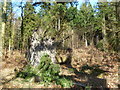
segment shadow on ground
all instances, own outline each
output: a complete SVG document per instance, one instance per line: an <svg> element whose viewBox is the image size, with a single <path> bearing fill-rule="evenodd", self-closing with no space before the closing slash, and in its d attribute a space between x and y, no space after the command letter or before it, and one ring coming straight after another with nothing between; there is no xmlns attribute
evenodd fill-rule
<svg viewBox="0 0 120 90"><path fill-rule="evenodd" d="M102 79L97 77L101 75L102 75L106 72L107 72L109 71L105 71L99 68L101 67L98 65L96 65L90 66L86 64L87 65L83 65L82 68L81 66L79 72L75 67L74 69L71 65L67 65L65 66L74 70L75 75L69 76L65 76L70 78L74 81L75 87L79 88L79 86L83 87L84 88L88 86L90 86L92 88L98 88L104 90L106 87L107 89L107 84L106 79Z"/></svg>

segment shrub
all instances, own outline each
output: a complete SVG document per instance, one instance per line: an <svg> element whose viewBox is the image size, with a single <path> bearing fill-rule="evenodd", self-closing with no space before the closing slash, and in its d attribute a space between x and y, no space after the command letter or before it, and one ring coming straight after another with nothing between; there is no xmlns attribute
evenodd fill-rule
<svg viewBox="0 0 120 90"><path fill-rule="evenodd" d="M72 82L70 79L63 77L62 77L58 79L56 83L59 85L63 86L61 87L66 87L67 88L71 87L73 83Z"/></svg>
<svg viewBox="0 0 120 90"><path fill-rule="evenodd" d="M104 51L103 41L102 40L99 42L98 43L96 46L96 48L97 48L102 51Z"/></svg>
<svg viewBox="0 0 120 90"><path fill-rule="evenodd" d="M27 65L29 66L26 66L24 70L20 72L17 73L16 77L25 78L23 79L28 79L36 75L35 74L34 72L33 74L33 70L34 70L32 66L31 65Z"/></svg>
<svg viewBox="0 0 120 90"><path fill-rule="evenodd" d="M35 76L39 77L40 81L42 82L39 82L45 85L48 85L52 83L59 85L63 86L61 87L66 87L68 88L72 86L72 81L68 79L63 76L61 76L59 75L60 71L60 65L58 64L53 64L49 56L47 55L43 55L45 56L41 57L39 66L35 67L35 68L32 66L28 65L23 71L18 73L17 76L18 77L24 78L25 79L29 79L33 77L37 77Z"/></svg>

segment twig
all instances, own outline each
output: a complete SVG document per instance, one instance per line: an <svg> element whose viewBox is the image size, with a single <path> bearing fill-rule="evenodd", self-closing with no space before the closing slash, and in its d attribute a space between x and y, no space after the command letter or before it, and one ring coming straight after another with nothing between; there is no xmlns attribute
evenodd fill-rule
<svg viewBox="0 0 120 90"><path fill-rule="evenodd" d="M77 82L73 83L73 84L83 86L81 87L86 87L86 85L81 83L75 83Z"/></svg>

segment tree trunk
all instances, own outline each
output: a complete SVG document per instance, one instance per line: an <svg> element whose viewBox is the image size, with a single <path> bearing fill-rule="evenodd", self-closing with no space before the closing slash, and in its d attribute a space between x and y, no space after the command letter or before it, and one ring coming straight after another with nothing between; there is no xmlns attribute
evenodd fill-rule
<svg viewBox="0 0 120 90"><path fill-rule="evenodd" d="M11 54L11 38L9 38L9 57Z"/></svg>
<svg viewBox="0 0 120 90"><path fill-rule="evenodd" d="M23 9L24 7L22 5L23 5L23 1L21 1L21 6L20 6L21 10L21 43L20 41L21 45L20 48L22 53L22 49L24 48L23 35L24 31L23 30L23 13L24 13Z"/></svg>
<svg viewBox="0 0 120 90"><path fill-rule="evenodd" d="M85 46L87 47L88 46L88 42L86 34L86 31L85 33L85 37L84 35L85 39Z"/></svg>
<svg viewBox="0 0 120 90"><path fill-rule="evenodd" d="M88 42L86 38L85 39L85 46L87 47L88 46Z"/></svg>
<svg viewBox="0 0 120 90"><path fill-rule="evenodd" d="M2 24L1 21L2 23L2 17L1 19L2 14L2 10L0 9L0 61L2 61L2 49L3 51L2 46L2 36L1 38L2 34L1 36L2 30L2 26L1 28ZM0 3L0 8L3 8L2 7L2 3Z"/></svg>
<svg viewBox="0 0 120 90"><path fill-rule="evenodd" d="M74 50L74 30L72 30L72 47Z"/></svg>
<svg viewBox="0 0 120 90"><path fill-rule="evenodd" d="M107 35L106 30L106 25L105 18L105 14L103 14L103 20L102 27L103 39L103 45L104 49L107 49L107 44L108 46L106 35Z"/></svg>
<svg viewBox="0 0 120 90"><path fill-rule="evenodd" d="M65 46L65 42L64 38L65 36L65 32L63 30L63 48Z"/></svg>
<svg viewBox="0 0 120 90"><path fill-rule="evenodd" d="M58 24L56 19L55 26L55 30L57 31L58 30L57 25L58 27L57 23Z"/></svg>
<svg viewBox="0 0 120 90"><path fill-rule="evenodd" d="M7 5L6 0L4 0L3 8L2 17L2 21L1 30L0 35L1 33L0 38L0 58L1 60L0 61L2 61L3 50L4 44L4 37L5 31L6 17L6 3Z"/></svg>
<svg viewBox="0 0 120 90"><path fill-rule="evenodd" d="M60 16L58 19L58 32L60 29Z"/></svg>
<svg viewBox="0 0 120 90"><path fill-rule="evenodd" d="M96 46L98 44L99 40L99 36L97 34L96 39Z"/></svg>
<svg viewBox="0 0 120 90"><path fill-rule="evenodd" d="M11 35L12 42L11 40L12 44L11 43L12 51L14 47L14 43L15 33L15 22L13 22L12 31L12 37Z"/></svg>
<svg viewBox="0 0 120 90"><path fill-rule="evenodd" d="M13 22L14 24L13 19L13 15L12 6L12 2L10 2L10 32L11 34L9 38L9 55L11 55L11 50L13 47L12 48L13 44Z"/></svg>
<svg viewBox="0 0 120 90"><path fill-rule="evenodd" d="M92 25L91 36L91 40L90 45L94 45L94 25Z"/></svg>

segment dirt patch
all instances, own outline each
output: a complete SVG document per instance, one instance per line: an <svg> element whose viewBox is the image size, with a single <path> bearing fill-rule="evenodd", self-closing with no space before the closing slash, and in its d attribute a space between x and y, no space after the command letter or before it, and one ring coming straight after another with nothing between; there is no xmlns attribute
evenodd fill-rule
<svg viewBox="0 0 120 90"><path fill-rule="evenodd" d="M120 58L119 58L120 56L116 53L108 53L100 51L93 47L84 47L80 49L77 49L73 50L73 56L71 64L71 67L76 68L76 69L79 73L81 72L85 74L86 75L87 75L88 80L86 82L87 84L91 84L93 86L99 86L111 88L118 88L119 83L118 76L118 71L119 71L118 69L120 64L119 63ZM94 85L92 84L96 84L96 82L106 83L104 85L100 84L102 85Z"/></svg>
<svg viewBox="0 0 120 90"><path fill-rule="evenodd" d="M11 80L15 77L16 73L15 69L16 70L18 71L21 70L23 68L24 68L25 65L27 65L27 61L24 57L22 53L21 55L19 51L14 51L11 55L5 54L4 54L2 62L0 62L1 63L0 70L0 76L1 78L0 83L5 83Z"/></svg>

